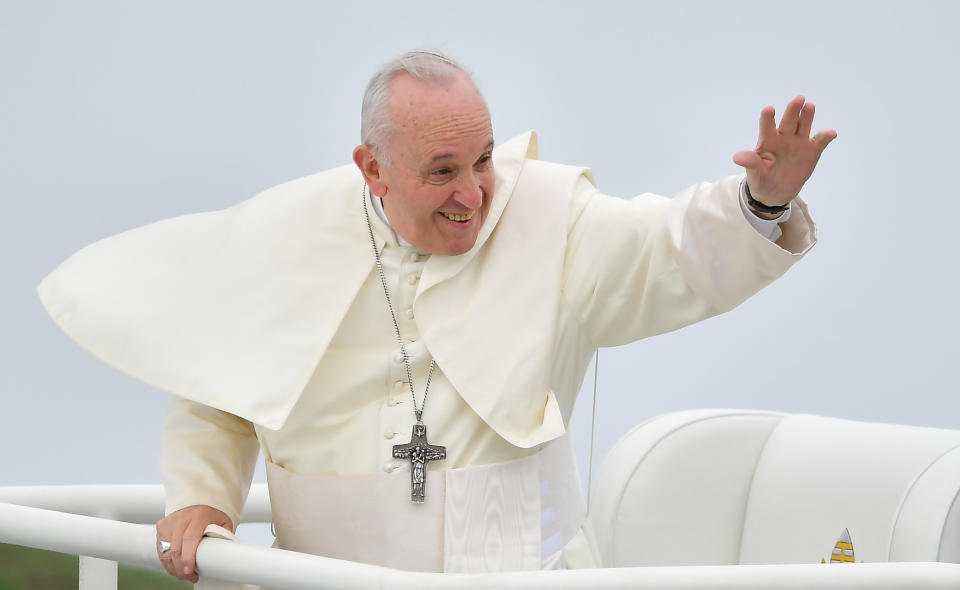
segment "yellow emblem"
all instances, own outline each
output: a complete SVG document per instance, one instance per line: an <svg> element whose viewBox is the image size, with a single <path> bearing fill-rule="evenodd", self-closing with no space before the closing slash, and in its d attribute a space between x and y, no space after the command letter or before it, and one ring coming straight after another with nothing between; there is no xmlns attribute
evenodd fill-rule
<svg viewBox="0 0 960 590"><path fill-rule="evenodd" d="M852 563L855 561L852 541L848 529L844 528L832 551L830 563ZM826 560L822 558L820 563L826 563Z"/></svg>

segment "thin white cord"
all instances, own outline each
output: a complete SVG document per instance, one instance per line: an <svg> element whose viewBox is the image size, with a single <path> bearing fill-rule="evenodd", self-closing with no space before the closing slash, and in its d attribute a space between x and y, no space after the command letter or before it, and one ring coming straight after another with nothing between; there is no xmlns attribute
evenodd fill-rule
<svg viewBox="0 0 960 590"><path fill-rule="evenodd" d="M599 357L599 349L596 350L594 361L594 375L593 394L591 420L590 441L588 467L587 509L587 513L589 514L592 485L592 472L594 449L594 434L596 413Z"/></svg>

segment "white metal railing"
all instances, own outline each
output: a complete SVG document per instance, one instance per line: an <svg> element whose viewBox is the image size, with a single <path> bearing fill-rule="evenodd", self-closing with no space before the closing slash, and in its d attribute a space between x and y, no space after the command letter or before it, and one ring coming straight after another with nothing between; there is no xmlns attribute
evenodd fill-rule
<svg viewBox="0 0 960 590"><path fill-rule="evenodd" d="M164 517L165 493L161 484L140 485L68 485L46 486L14 486L0 487L0 502L15 504L134 523L152 524ZM267 484L258 483L251 486L240 520L246 523L270 523L272 518Z"/></svg>
<svg viewBox="0 0 960 590"><path fill-rule="evenodd" d="M854 588L941 590L960 588L960 564L934 563L884 563L729 566L655 567L479 574L444 574L408 572L212 538L203 539L197 553L197 570L203 577L287 589L447 588L508 589L517 588L563 590L583 587L605 589L646 587L671 589L716 588L792 588L811 587L848 590ZM151 523L162 515L162 491L159 486L59 486L41 487L0 488L0 541L83 556L88 570L102 574L113 561L162 570L155 548L155 528ZM255 486L243 514L245 521L270 522L265 486ZM95 576L88 588L116 588L115 568L113 575ZM85 515L93 513L134 521L129 522ZM50 508L68 509L85 514L62 513Z"/></svg>

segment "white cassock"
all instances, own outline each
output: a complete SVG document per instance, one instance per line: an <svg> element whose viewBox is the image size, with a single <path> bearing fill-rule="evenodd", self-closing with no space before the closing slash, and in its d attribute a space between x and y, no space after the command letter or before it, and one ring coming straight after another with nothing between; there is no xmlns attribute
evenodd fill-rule
<svg viewBox="0 0 960 590"><path fill-rule="evenodd" d="M402 334L411 356L417 402L421 401L431 356L438 365L423 416L431 444L446 445L446 459L427 465L426 501L422 507L409 503L410 462L390 458L392 445L408 442L415 419L404 367L376 269L362 204L362 176L350 165L280 185L229 209L174 218L109 238L79 251L40 284L40 296L54 320L83 347L112 366L175 395L163 438L168 513L196 503L217 507L237 523L259 448L266 457L279 546L406 569L461 571L591 565L589 533L581 528L584 505L563 434L595 348L618 345L678 328L732 308L785 272L815 243L815 226L799 197L776 243L756 232L740 208L740 176L695 185L671 199L645 194L628 201L599 194L586 170L536 160L536 135L528 132L495 149L496 190L475 247L460 256L431 255L400 244L388 224L371 210L370 217Z"/></svg>

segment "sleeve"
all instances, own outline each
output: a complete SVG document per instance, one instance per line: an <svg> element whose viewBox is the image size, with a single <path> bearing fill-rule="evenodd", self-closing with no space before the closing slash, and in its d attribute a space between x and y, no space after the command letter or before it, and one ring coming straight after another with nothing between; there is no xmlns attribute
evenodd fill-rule
<svg viewBox="0 0 960 590"><path fill-rule="evenodd" d="M740 177L731 176L714 183L700 183L671 198L646 193L629 200L603 195L584 177L580 179L573 198L564 265L563 296L577 315L583 329L596 346L615 346L676 329L729 310L783 274L816 243L816 228L801 197L796 198L790 219L779 226L782 233L775 242L755 231L739 206Z"/></svg>
<svg viewBox="0 0 960 590"><path fill-rule="evenodd" d="M171 400L162 438L161 460L166 494L166 515L191 505L207 505L222 511L231 519L235 530L239 523L243 505L250 487L258 453L259 445L253 424L234 415L175 396Z"/></svg>
<svg viewBox="0 0 960 590"><path fill-rule="evenodd" d="M782 234L780 224L785 223L790 219L792 211L792 205L788 204L786 210L778 217L774 219L765 219L758 216L750 209L747 203L745 189L745 182L741 182L739 191L740 195L740 204L741 210L752 227L759 233L768 239L775 242L779 239Z"/></svg>

